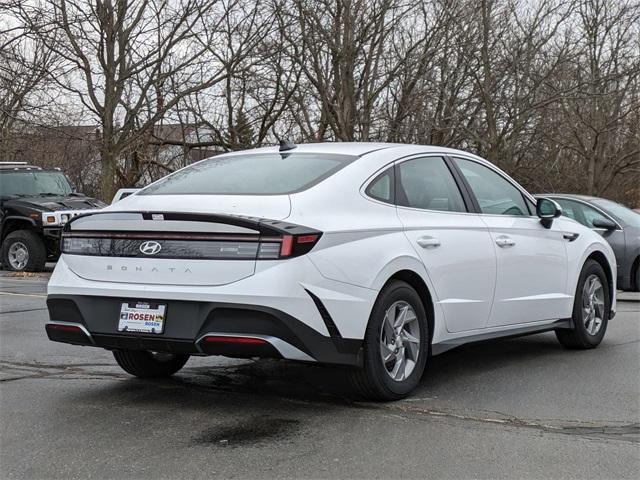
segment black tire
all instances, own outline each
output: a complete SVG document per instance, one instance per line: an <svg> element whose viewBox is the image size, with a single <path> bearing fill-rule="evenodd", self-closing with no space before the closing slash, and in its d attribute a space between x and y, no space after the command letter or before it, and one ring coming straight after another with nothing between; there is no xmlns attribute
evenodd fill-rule
<svg viewBox="0 0 640 480"><path fill-rule="evenodd" d="M115 359L120 367L128 373L140 378L163 378L171 376L180 370L188 361L190 355L182 354L153 353L149 351L119 350L115 350L113 353Z"/></svg>
<svg viewBox="0 0 640 480"><path fill-rule="evenodd" d="M8 270L13 271L21 271L36 272L43 271L46 263L46 248L42 239L37 233L27 230L18 230L8 234L2 243L2 249L1 254L3 267ZM21 267L15 265L16 261L10 261L10 257L11 251L13 246L25 246L27 258L25 266Z"/></svg>
<svg viewBox="0 0 640 480"><path fill-rule="evenodd" d="M635 276L635 290L636 292L640 292L640 262L639 262L636 267Z"/></svg>
<svg viewBox="0 0 640 480"><path fill-rule="evenodd" d="M374 304L365 335L364 343L363 368L355 369L351 372L351 382L361 395L371 400L383 401L396 400L406 397L419 383L424 372L429 352L429 330L426 311L421 299L415 290L408 283L401 281L392 281L383 288ZM419 353L412 371L404 380L395 380L391 377L383 363L380 344L382 325L387 310L397 302L406 302L411 306L416 315L420 334Z"/></svg>
<svg viewBox="0 0 640 480"><path fill-rule="evenodd" d="M572 349L589 349L597 347L601 342L606 332L610 313L610 300L609 284L605 273L601 265L597 262L593 260L588 260L583 267L579 279L575 294L572 318L573 328L569 329L558 329L555 331L557 339L565 348ZM601 283L604 296L604 305L602 315L602 322L598 331L592 334L588 331L583 318L583 291L586 281L594 275L597 276Z"/></svg>

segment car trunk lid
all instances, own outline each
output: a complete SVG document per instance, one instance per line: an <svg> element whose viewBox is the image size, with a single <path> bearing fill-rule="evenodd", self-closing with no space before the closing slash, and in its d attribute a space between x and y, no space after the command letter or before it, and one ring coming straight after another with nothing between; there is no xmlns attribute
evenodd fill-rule
<svg viewBox="0 0 640 480"><path fill-rule="evenodd" d="M97 281L143 284L186 285L221 285L235 282L253 275L257 260L276 260L304 253L310 249L320 236L320 232L277 220L236 215L175 212L102 212L76 218L65 227L62 238L62 250L68 267L81 278Z"/></svg>

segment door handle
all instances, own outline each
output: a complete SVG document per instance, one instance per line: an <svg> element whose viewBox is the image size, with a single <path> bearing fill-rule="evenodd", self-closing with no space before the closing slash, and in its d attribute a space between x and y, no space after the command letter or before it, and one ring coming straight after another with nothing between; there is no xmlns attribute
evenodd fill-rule
<svg viewBox="0 0 640 480"><path fill-rule="evenodd" d="M571 242L575 241L579 236L579 233L569 232L567 232L563 234L563 238Z"/></svg>
<svg viewBox="0 0 640 480"><path fill-rule="evenodd" d="M495 239L495 243L502 248L513 247L516 243L514 240L507 236L500 236Z"/></svg>
<svg viewBox="0 0 640 480"><path fill-rule="evenodd" d="M441 242L436 238L429 236L425 236L418 239L417 242L422 248L429 249L436 248L440 246Z"/></svg>

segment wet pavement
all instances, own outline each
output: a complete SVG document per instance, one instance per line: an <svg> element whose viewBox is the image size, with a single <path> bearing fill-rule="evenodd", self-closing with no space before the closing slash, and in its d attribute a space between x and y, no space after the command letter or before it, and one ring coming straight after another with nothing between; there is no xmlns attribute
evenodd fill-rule
<svg viewBox="0 0 640 480"><path fill-rule="evenodd" d="M353 396L344 370L282 361L231 360L220 357L194 358L173 379L162 381L136 380L120 370L108 351L49 342L44 331L46 275L17 277L1 272L0 283L0 477L9 478L445 478L637 478L640 465L640 304L634 293L625 296L601 346L594 351L563 351L551 333L462 347L432 359L420 387L410 398L394 403L363 403Z"/></svg>

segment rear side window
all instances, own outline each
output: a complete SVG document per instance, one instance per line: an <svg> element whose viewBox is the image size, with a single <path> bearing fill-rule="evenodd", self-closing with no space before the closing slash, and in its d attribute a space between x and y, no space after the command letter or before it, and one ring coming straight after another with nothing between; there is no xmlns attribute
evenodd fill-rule
<svg viewBox="0 0 640 480"><path fill-rule="evenodd" d="M365 192L368 196L377 200L387 203L394 203L394 172L393 168L390 168L374 179L367 188Z"/></svg>
<svg viewBox="0 0 640 480"><path fill-rule="evenodd" d="M307 189L332 175L357 158L347 155L300 153L288 153L252 154L212 158L198 163L177 172L142 190L139 195L203 194L242 195L268 195L289 194Z"/></svg>
<svg viewBox="0 0 640 480"><path fill-rule="evenodd" d="M421 209L461 212L467 212L462 196L452 175L442 158L438 157L428 157L406 161L396 166L396 199L398 205Z"/></svg>

